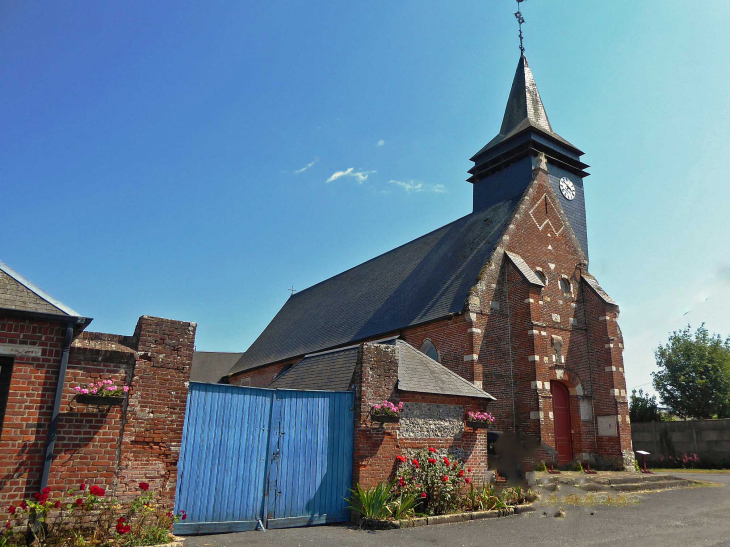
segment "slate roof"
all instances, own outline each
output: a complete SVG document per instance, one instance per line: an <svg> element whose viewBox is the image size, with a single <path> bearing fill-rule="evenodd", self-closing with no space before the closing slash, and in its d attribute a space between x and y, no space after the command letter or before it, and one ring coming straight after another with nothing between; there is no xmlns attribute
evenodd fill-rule
<svg viewBox="0 0 730 547"><path fill-rule="evenodd" d="M473 156L472 160L488 150L524 131L530 129L534 129L543 133L565 145L577 151L577 148L553 131L549 121L533 76L526 58L523 54L518 63L505 111L501 128L499 134L495 137Z"/></svg>
<svg viewBox="0 0 730 547"><path fill-rule="evenodd" d="M598 283L596 279L591 275L585 272L582 277L604 302L611 305L618 305L604 290Z"/></svg>
<svg viewBox="0 0 730 547"><path fill-rule="evenodd" d="M398 382L398 389L404 391L445 395L462 396L495 400L495 398L483 390L478 388L471 383L402 340L397 340L396 345L399 351Z"/></svg>
<svg viewBox="0 0 730 547"><path fill-rule="evenodd" d="M544 284L537 275L527 264L521 256L512 252L506 251L505 253L529 283L542 287L544 287Z"/></svg>
<svg viewBox="0 0 730 547"><path fill-rule="evenodd" d="M267 327L231 370L231 374L289 358L348 344L463 311L468 294L503 233L522 194L512 196L464 217L404 245L291 296Z"/></svg>
<svg viewBox="0 0 730 547"><path fill-rule="evenodd" d="M221 378L226 376L231 367L238 361L244 352L213 352L195 351L193 354L193 359L191 368L190 381L209 383L218 383Z"/></svg>
<svg viewBox="0 0 730 547"><path fill-rule="evenodd" d="M79 313L52 297L21 275L2 262L0 262L0 308L21 311L54 315L77 317L82 317Z"/></svg>
<svg viewBox="0 0 730 547"><path fill-rule="evenodd" d="M286 372L273 381L268 387L274 389L324 390L333 391L344 391L349 390L357 361L359 346L307 356L296 364Z"/></svg>

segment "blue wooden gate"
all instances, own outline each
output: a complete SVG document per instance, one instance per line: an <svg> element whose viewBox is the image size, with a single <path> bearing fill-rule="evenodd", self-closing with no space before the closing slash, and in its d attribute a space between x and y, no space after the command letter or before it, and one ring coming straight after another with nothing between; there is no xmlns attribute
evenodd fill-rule
<svg viewBox="0 0 730 547"><path fill-rule="evenodd" d="M260 520L268 527L287 527L346 521L350 517L344 499L348 495L352 476L354 417L352 392L273 390L191 382L179 461L175 511L186 510L187 520L175 525L174 532L182 535L254 530Z"/></svg>

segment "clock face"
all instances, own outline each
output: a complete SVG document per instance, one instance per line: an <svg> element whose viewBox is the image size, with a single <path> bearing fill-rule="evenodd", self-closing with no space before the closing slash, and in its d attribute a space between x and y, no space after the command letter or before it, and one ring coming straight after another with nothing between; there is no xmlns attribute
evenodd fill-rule
<svg viewBox="0 0 730 547"><path fill-rule="evenodd" d="M561 192L565 198L569 200L573 200L576 196L576 192L574 184L566 177L562 177L559 182L559 185Z"/></svg>

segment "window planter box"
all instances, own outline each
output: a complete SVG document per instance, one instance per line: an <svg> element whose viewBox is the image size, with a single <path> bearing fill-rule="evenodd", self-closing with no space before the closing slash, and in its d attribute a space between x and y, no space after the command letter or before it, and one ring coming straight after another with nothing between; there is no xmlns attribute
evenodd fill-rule
<svg viewBox="0 0 730 547"><path fill-rule="evenodd" d="M383 415L379 415L373 414L371 417L372 421L384 423L395 423L399 421L400 417L398 416Z"/></svg>
<svg viewBox="0 0 730 547"><path fill-rule="evenodd" d="M476 429L486 429L490 427L492 425L491 422L474 421L470 420L466 420L466 426L469 427Z"/></svg>
<svg viewBox="0 0 730 547"><path fill-rule="evenodd" d="M104 406L121 405L126 397L120 396L107 396L105 397L97 395L85 394L79 394L75 397L77 401L82 404Z"/></svg>

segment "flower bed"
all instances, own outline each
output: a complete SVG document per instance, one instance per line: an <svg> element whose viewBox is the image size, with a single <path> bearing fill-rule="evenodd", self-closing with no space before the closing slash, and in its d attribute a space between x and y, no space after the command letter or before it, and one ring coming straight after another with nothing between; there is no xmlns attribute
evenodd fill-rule
<svg viewBox="0 0 730 547"><path fill-rule="evenodd" d="M486 511L507 511L512 507L525 504L535 500L537 496L529 490L525 491L521 487L499 488L490 483L476 488L470 477L471 470L455 457L448 455L439 455L435 448L420 450L409 456L399 455L396 459L396 480L381 483L366 490L357 485L348 501L352 510L362 517L363 525L375 528L394 527L385 522L401 521L425 516L430 519L461 513L473 514ZM461 520L471 520L465 517Z"/></svg>
<svg viewBox="0 0 730 547"><path fill-rule="evenodd" d="M495 420L494 416L490 413L482 412L473 412L469 411L465 418L466 426L474 428L488 428Z"/></svg>
<svg viewBox="0 0 730 547"><path fill-rule="evenodd" d="M401 402L397 405L389 401L385 401L381 404L374 404L370 413L372 421L385 422L391 422L391 423L399 421L400 413L403 408L403 403Z"/></svg>
<svg viewBox="0 0 730 547"><path fill-rule="evenodd" d="M40 547L81 547L138 546L168 544L172 541L171 527L174 522L187 519L184 510L177 515L161 506L157 495L149 489L149 483L139 482L140 494L126 506L107 496L104 488L94 485L88 487L84 482L76 489L54 493L47 487L35 495L33 500L23 500L17 506L11 505L7 508L8 517L0 534L0 547L13 547L30 544Z"/></svg>

